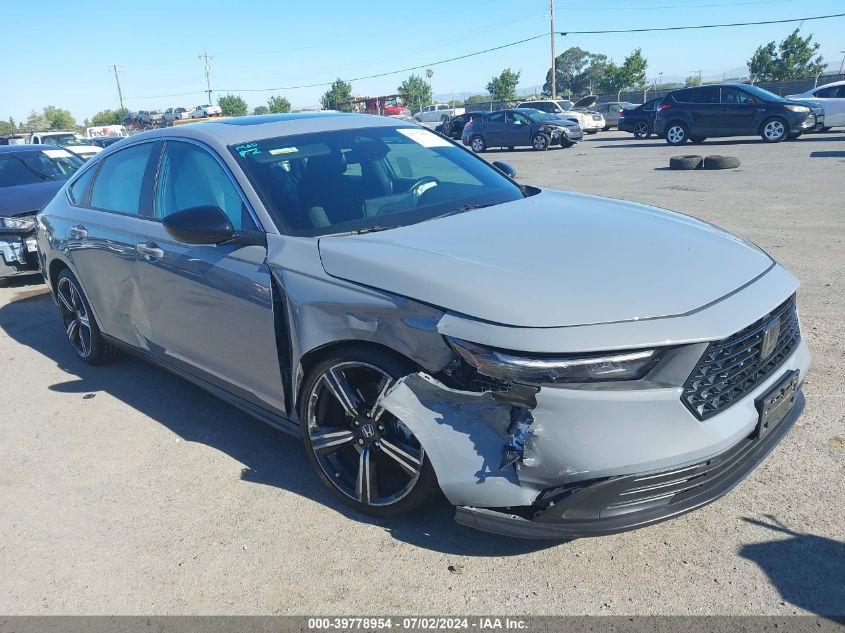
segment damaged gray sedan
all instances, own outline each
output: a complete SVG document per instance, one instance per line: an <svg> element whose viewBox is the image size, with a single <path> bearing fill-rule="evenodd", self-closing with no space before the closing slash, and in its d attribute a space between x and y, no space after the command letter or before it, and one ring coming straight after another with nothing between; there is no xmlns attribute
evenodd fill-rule
<svg viewBox="0 0 845 633"><path fill-rule="evenodd" d="M665 520L716 500L744 478L787 433L804 407L801 387L811 359L799 329L795 278L756 246L698 220L637 204L520 185L507 165L486 162L430 131L383 117L314 113L230 119L152 131L124 140L91 160L37 218L41 263L71 347L80 360L98 365L127 350L182 375L262 420L302 437L316 472L337 497L360 511L385 518L417 509L439 488L457 508L457 522L488 531L521 537L570 538L615 533Z"/></svg>

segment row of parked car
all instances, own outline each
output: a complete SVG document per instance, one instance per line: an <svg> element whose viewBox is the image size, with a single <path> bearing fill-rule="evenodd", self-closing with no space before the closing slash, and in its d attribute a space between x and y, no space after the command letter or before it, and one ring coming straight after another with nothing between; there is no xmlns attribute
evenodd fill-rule
<svg viewBox="0 0 845 633"><path fill-rule="evenodd" d="M638 106L625 108L621 111L618 126L620 130L631 132L636 138L647 138L653 134L662 137L671 145L682 145L688 141L699 143L710 137L726 137L760 135L765 142L775 143L790 138L796 138L807 131L827 131L833 127L845 126L845 80L815 88L802 94L783 97L749 84L723 84L681 89Z"/></svg>
<svg viewBox="0 0 845 633"><path fill-rule="evenodd" d="M190 110L184 107L170 107L163 111L157 110L144 110L128 113L124 118L123 124L127 127L132 127L146 129L171 125L176 121L192 119L198 119L222 115L222 110L219 105L201 104Z"/></svg>

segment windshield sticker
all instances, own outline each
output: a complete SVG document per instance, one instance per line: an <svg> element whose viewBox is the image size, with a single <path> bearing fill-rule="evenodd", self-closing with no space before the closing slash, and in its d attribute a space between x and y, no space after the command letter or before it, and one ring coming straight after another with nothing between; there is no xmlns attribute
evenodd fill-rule
<svg viewBox="0 0 845 633"><path fill-rule="evenodd" d="M426 148L441 147L447 147L452 146L450 142L428 130L417 128L399 128L395 131Z"/></svg>
<svg viewBox="0 0 845 633"><path fill-rule="evenodd" d="M295 147L283 147L285 148L280 148L269 150L269 154L274 155L286 154L291 153L297 153L299 150Z"/></svg>
<svg viewBox="0 0 845 633"><path fill-rule="evenodd" d="M60 149L46 149L41 151L43 154L52 159L63 158L67 158L71 156L70 152L66 150Z"/></svg>
<svg viewBox="0 0 845 633"><path fill-rule="evenodd" d="M256 142L252 142L235 146L235 149L241 157L251 156L261 153Z"/></svg>

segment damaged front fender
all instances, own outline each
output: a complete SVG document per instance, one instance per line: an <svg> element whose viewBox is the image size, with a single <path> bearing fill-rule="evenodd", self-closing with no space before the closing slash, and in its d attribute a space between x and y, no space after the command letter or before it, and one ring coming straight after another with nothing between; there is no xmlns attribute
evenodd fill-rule
<svg viewBox="0 0 845 633"><path fill-rule="evenodd" d="M422 444L436 473L440 487L450 502L456 505L487 507L527 506L532 504L542 489L538 486L520 482L518 474L520 467L531 465L536 460L531 453L529 439L542 434L542 429L528 408L497 399L491 391L481 393L452 389L424 373L415 373L401 379L382 397L381 406L404 423Z"/></svg>

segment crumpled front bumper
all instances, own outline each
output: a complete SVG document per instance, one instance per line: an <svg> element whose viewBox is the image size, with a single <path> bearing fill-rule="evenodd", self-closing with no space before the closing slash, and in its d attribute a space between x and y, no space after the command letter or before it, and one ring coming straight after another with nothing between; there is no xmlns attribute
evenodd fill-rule
<svg viewBox="0 0 845 633"><path fill-rule="evenodd" d="M792 410L773 431L761 438L752 433L727 450L708 459L681 465L670 470L655 471L586 481L546 491L546 495L554 498L555 502L529 519L511 512L464 506L457 508L455 520L462 525L505 536L542 539L570 539L608 535L647 526L679 516L713 502L728 493L762 462L789 431L803 411L805 397L799 392Z"/></svg>
<svg viewBox="0 0 845 633"><path fill-rule="evenodd" d="M37 252L30 249L29 245L34 243L35 236L34 232L23 234L2 232L0 236L0 279L20 275L26 275L38 272L39 264Z"/></svg>

